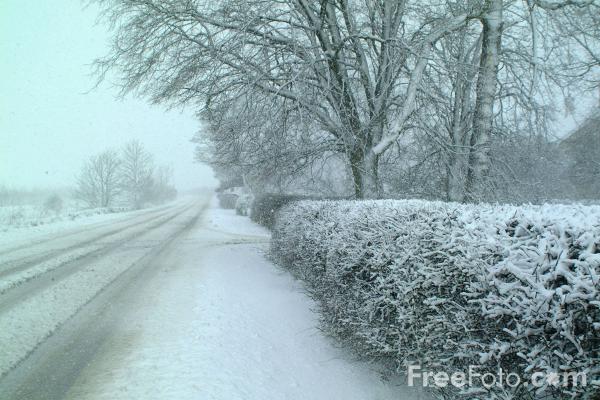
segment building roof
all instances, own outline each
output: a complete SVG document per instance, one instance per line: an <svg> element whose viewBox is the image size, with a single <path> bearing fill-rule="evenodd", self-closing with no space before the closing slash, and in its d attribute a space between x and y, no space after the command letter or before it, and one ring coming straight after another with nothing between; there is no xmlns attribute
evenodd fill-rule
<svg viewBox="0 0 600 400"><path fill-rule="evenodd" d="M568 146L585 142L600 140L600 107L596 107L589 115L580 126L571 132L566 138L562 140L561 145L566 145Z"/></svg>

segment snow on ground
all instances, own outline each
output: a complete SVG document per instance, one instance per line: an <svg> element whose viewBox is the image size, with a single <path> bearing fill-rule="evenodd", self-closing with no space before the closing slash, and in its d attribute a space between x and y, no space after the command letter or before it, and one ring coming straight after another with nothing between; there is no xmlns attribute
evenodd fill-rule
<svg viewBox="0 0 600 400"><path fill-rule="evenodd" d="M130 240L113 251L82 266L75 272L27 298L14 307L9 304L0 303L0 319L0 375L7 373L12 367L25 357L38 345L54 332L57 327L67 320L99 292L146 255L179 228L178 222L184 222L195 210L191 210L176 218L174 223L142 233L136 240ZM59 257L18 274L13 278L1 279L0 288L6 290L28 278L27 274L40 275L46 267L51 269L56 263L65 260ZM77 257L78 249L73 252L67 253L65 257ZM86 253L90 249L86 247L80 250Z"/></svg>
<svg viewBox="0 0 600 400"><path fill-rule="evenodd" d="M102 248L102 245L92 244L60 255L56 257L47 259L31 268L29 268L6 277L2 276L0 280L0 294L1 294L27 281L70 262L72 262L93 252L94 251Z"/></svg>
<svg viewBox="0 0 600 400"><path fill-rule="evenodd" d="M143 234L147 229L151 229L154 224L160 224L172 217L171 211L178 207L171 207L166 210L162 207L145 210L144 214L134 213L115 220L111 219L100 224L78 224L75 232L63 231L51 240L46 242L42 241L36 245L34 240L28 245L9 252L6 256L0 252L0 294L21 284L64 265L94 254L112 243L125 243L133 236ZM18 268L24 264L33 264L28 268ZM185 206L186 203L175 203L179 206Z"/></svg>
<svg viewBox="0 0 600 400"><path fill-rule="evenodd" d="M133 211L115 212L122 209L111 212L107 209L98 209L82 210L75 214L67 214L48 220L43 224L20 226L13 226L0 223L0 251L15 246L32 243L57 235L67 234L70 229L78 229L82 227L93 227L96 225L114 222L127 218L145 214L147 212L160 210L184 202L189 201L189 197L179 199L174 203ZM0 207L0 214L6 207Z"/></svg>
<svg viewBox="0 0 600 400"><path fill-rule="evenodd" d="M0 315L0 324L3 328L0 332L0 374L8 372L14 365L22 359L58 327L71 316L105 286L113 280L133 263L129 258L134 258L130 251L124 257L122 253L111 254L105 261L101 269L95 264L81 270L55 285L24 301L19 307L10 309ZM145 252L141 249L133 255L140 257Z"/></svg>
<svg viewBox="0 0 600 400"><path fill-rule="evenodd" d="M384 381L369 365L355 360L349 353L339 348L319 331L315 305L303 292L299 283L266 260L263 253L267 247L269 236L267 231L231 211L220 210L213 207L207 213L201 226L197 228L167 254L162 255L160 272L143 288L138 288L136 295L109 338L105 341L96 358L82 373L69 393L68 398L80 400L115 399L209 399L221 400L344 399L414 399L425 396L414 390Z"/></svg>
<svg viewBox="0 0 600 400"><path fill-rule="evenodd" d="M6 206L0 207L0 232L4 234L16 231L27 230L53 224L80 219L84 219L100 215L109 214L113 214L131 210L125 207L109 208L95 208L91 209L79 208L75 206L70 207L58 213L51 212L46 210L42 207L33 205L19 205L15 206Z"/></svg>

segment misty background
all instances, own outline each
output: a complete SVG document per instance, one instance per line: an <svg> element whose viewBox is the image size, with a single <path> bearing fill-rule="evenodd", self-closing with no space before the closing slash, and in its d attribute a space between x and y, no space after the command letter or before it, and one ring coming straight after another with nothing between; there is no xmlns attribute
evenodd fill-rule
<svg viewBox="0 0 600 400"><path fill-rule="evenodd" d="M83 163L92 155L106 148L119 148L129 141L138 139L154 157L156 165L172 165L175 185L179 191L217 185L211 169L194 161L192 137L201 127L191 110L166 110L130 96L123 99L117 99L118 89L112 86L110 77L96 88L91 63L98 57L107 53L108 33L105 25L96 23L100 11L94 5L86 6L79 0L28 3L17 0L0 1L0 138L0 185L19 189L72 187Z"/></svg>

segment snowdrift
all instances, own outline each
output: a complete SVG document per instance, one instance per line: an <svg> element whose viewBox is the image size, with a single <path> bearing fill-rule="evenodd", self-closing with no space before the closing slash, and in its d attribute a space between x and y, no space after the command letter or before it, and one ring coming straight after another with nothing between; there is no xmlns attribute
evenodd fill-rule
<svg viewBox="0 0 600 400"><path fill-rule="evenodd" d="M570 206L526 206L464 205L451 202L391 201L302 201L284 207L279 213L273 232L271 253L275 261L306 281L309 291L320 302L325 327L333 334L371 357L393 362L400 371L406 371L407 364L416 363L430 370L463 371L470 365L478 366L480 373L502 371L515 372L527 383L535 373L552 374L570 372L587 374L587 386L562 382L556 386L544 381L541 387L521 385L517 387L446 387L443 391L454 396L501 398L553 396L591 398L600 394L600 387L592 382L600 377L600 207Z"/></svg>

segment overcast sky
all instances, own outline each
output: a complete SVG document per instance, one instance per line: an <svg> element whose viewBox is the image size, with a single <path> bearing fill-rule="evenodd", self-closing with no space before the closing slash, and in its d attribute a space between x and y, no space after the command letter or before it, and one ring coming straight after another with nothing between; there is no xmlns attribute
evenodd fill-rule
<svg viewBox="0 0 600 400"><path fill-rule="evenodd" d="M0 183L15 187L49 187L71 185L83 161L93 154L107 147L119 147L128 140L136 138L142 141L160 164L169 164L174 167L176 184L181 189L215 185L212 170L193 161L193 145L189 140L200 127L192 112L166 111L160 107L148 105L144 101L130 97L122 101L115 98L117 90L106 84L88 94L94 83L89 64L97 57L107 54L108 33L104 26L96 24L97 9L91 7L85 8L80 0L42 1L0 0Z"/></svg>

